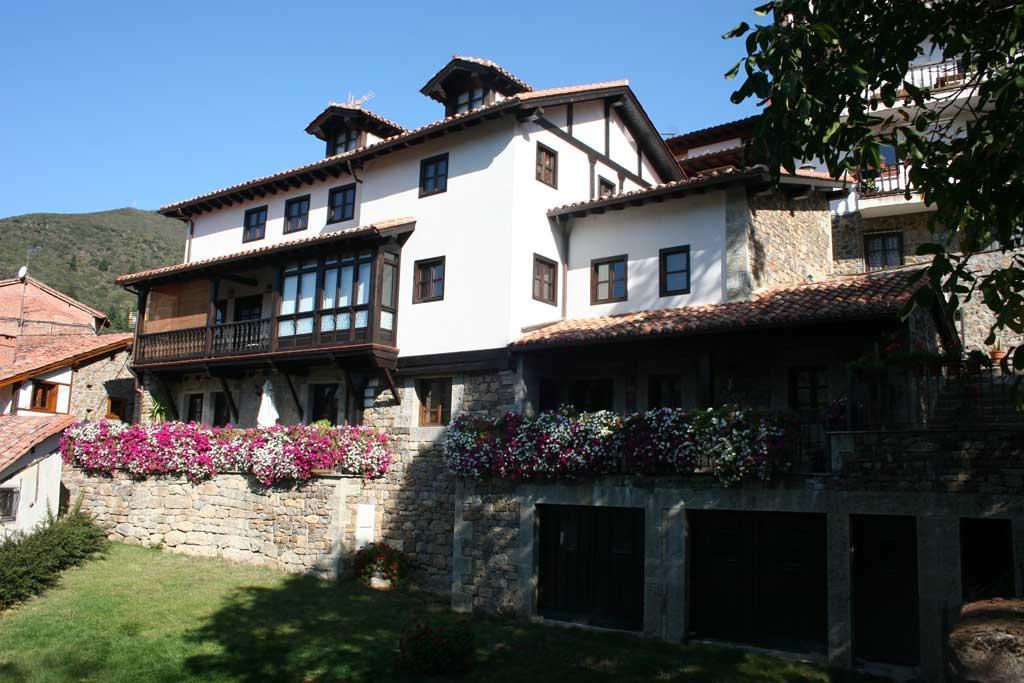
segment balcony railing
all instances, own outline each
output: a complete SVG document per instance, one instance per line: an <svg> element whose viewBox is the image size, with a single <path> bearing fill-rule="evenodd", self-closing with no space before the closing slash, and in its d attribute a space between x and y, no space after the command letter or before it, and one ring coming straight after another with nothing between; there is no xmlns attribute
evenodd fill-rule
<svg viewBox="0 0 1024 683"><path fill-rule="evenodd" d="M136 362L157 360L170 358L179 359L191 359L204 357L207 353L207 327L197 327L186 329L176 330L139 335L135 344L134 357Z"/></svg>
<svg viewBox="0 0 1024 683"><path fill-rule="evenodd" d="M218 325L211 329L212 349L212 355L216 356L249 354L266 352L271 350L271 319L264 319L230 323Z"/></svg>
<svg viewBox="0 0 1024 683"><path fill-rule="evenodd" d="M861 172L859 184L861 197L867 197L901 193L905 191L910 184L908 175L909 167L901 161L881 166L876 169L866 169Z"/></svg>
<svg viewBox="0 0 1024 683"><path fill-rule="evenodd" d="M913 65L908 72L905 79L910 84L919 88L927 88L933 91L960 86L965 82L965 74L959 62L954 59L924 64Z"/></svg>

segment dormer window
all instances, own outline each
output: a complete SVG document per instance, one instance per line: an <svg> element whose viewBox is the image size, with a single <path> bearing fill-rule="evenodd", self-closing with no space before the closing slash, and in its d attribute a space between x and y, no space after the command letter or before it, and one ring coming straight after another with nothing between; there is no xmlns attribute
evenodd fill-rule
<svg viewBox="0 0 1024 683"><path fill-rule="evenodd" d="M453 114L461 114L476 109L484 105L488 92L485 88L473 88L472 90L459 94L456 99L456 103Z"/></svg>
<svg viewBox="0 0 1024 683"><path fill-rule="evenodd" d="M359 147L360 132L349 128L343 128L338 130L334 138L333 145L333 154L340 154L352 151Z"/></svg>

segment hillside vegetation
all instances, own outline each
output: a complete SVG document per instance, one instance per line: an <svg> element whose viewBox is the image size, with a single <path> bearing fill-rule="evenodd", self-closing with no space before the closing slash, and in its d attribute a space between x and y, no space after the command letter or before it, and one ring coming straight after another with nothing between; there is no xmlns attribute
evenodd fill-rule
<svg viewBox="0 0 1024 683"><path fill-rule="evenodd" d="M182 258L186 229L183 223L152 212L125 208L101 212L78 214L29 214L0 219L0 279L13 277L25 262L26 250L36 245L43 248L30 260L30 275L109 315L114 329L127 330L128 313L136 306L135 297L112 282L117 275L179 262Z"/></svg>

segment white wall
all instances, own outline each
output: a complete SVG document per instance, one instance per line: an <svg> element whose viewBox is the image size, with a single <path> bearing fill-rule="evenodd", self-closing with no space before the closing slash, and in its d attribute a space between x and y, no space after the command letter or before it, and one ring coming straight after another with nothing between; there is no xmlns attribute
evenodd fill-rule
<svg viewBox="0 0 1024 683"><path fill-rule="evenodd" d="M568 318L582 318L641 310L718 303L724 301L725 195L720 191L626 209L574 219L570 241ZM590 269L592 260L626 253L628 301L591 306L590 301ZM691 288L689 294L666 297L659 297L659 249L690 245Z"/></svg>
<svg viewBox="0 0 1024 683"><path fill-rule="evenodd" d="M355 215L351 221L326 225L329 189L352 182L348 175L197 216L190 258L197 260L394 218L413 217L417 227L402 250L399 291L398 344L402 357L502 347L521 334L521 327L560 318L563 282L559 282L559 303L555 307L532 299L532 264L534 252L562 263L560 230L545 216L548 209L591 198L591 168L587 154L542 128L507 117L366 162L358 174ZM443 301L413 304L414 262L437 256L446 257L445 293ZM604 106L601 100L574 104L573 135L598 151L604 150ZM448 192L419 198L420 160L446 151L449 155ZM612 110L609 144L613 160L635 173L638 166L637 145ZM301 232L283 235L285 200L310 194L309 228ZM558 189L535 180L536 145L539 141L558 152ZM265 239L243 244L242 227L245 210L266 204L269 208ZM544 115L559 126L566 127L566 106L546 108ZM618 171L599 161L595 173L619 184ZM659 183L647 159L643 177ZM624 190L638 189L639 185L627 179Z"/></svg>
<svg viewBox="0 0 1024 683"><path fill-rule="evenodd" d="M58 395L56 409L56 413L68 413L70 409L71 386L73 372L71 368L62 368L33 378L29 381L24 382L19 389L17 402L18 414L29 415L47 415L48 413L29 410L33 386L35 381L44 381L58 384Z"/></svg>
<svg viewBox="0 0 1024 683"><path fill-rule="evenodd" d="M29 531L47 518L48 512L52 512L55 517L58 513L62 464L61 455L56 451L60 436L56 435L40 444L6 469L9 473L24 467L20 472L4 480L0 480L0 488L17 488L20 492L17 515L13 522L0 522L0 538L13 531Z"/></svg>

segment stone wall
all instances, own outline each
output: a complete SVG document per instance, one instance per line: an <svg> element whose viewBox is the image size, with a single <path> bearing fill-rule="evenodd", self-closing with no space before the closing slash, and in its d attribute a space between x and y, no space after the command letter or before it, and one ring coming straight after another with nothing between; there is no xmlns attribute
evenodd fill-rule
<svg viewBox="0 0 1024 683"><path fill-rule="evenodd" d="M426 589L447 594L451 588L451 574L455 479L444 465L442 457L444 427L421 427L418 423L418 402L415 377L398 377L400 403L395 401L389 388L379 383L366 387L367 407L363 415L364 424L386 431L392 438L397 455L388 474L380 480L369 482L347 500L350 507L359 504L375 506L375 537L403 550L414 558L416 565L414 580ZM452 376L452 414L475 412L496 416L515 408L517 397L517 374L511 371L456 374Z"/></svg>
<svg viewBox="0 0 1024 683"><path fill-rule="evenodd" d="M805 283L809 277L816 281L827 280L833 273L830 219L827 200L817 192L801 200L788 198L778 192L762 196L754 195L749 198L751 221L748 250L753 281L756 288L767 288Z"/></svg>
<svg viewBox="0 0 1024 683"><path fill-rule="evenodd" d="M225 474L194 484L183 478L166 476L135 480L120 472L110 476L93 475L65 466L62 478L73 502L81 496L82 508L109 532L110 539L130 544L165 548L178 553L216 557L274 567L292 572L314 572L327 576L335 574L346 551L353 549L355 517L342 502L361 486L360 480L334 476L317 478L299 487L286 489L264 488L251 475Z"/></svg>
<svg viewBox="0 0 1024 683"><path fill-rule="evenodd" d="M976 293L971 300L963 303L961 308L962 324L962 335L966 350L976 349L989 350L989 345L985 343L992 325L995 321L995 315L985 304L981 298L980 293ZM1009 267L1013 258L1013 253L987 252L973 255L970 260L972 271L979 274L987 273L997 268ZM1005 329L997 333L997 339L1001 347L1005 350L1024 344L1024 336Z"/></svg>
<svg viewBox="0 0 1024 683"><path fill-rule="evenodd" d="M107 397L116 397L125 399L127 403L126 419L131 417L135 399L135 380L129 370L129 352L125 351L115 355L97 360L77 368L73 374L71 390L71 412L80 419L94 420L104 418L107 413Z"/></svg>

